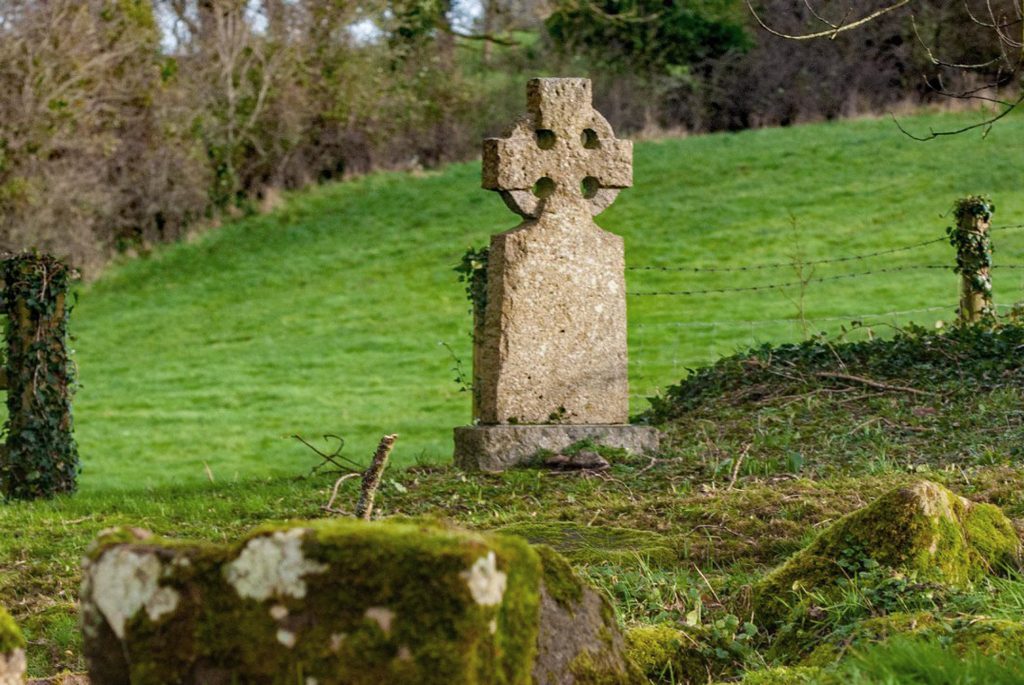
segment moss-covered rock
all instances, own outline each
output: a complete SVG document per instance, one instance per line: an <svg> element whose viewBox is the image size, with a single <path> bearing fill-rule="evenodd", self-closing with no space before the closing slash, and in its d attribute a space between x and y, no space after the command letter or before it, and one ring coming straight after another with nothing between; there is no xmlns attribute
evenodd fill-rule
<svg viewBox="0 0 1024 685"><path fill-rule="evenodd" d="M614 610L606 598L581 581L567 561L551 548L543 545L534 548L541 558L542 572L540 617L536 658L532 673L534 685L561 685L566 682L578 685L633 685L644 680L626 654L625 640L618 628Z"/></svg>
<svg viewBox="0 0 1024 685"><path fill-rule="evenodd" d="M823 532L817 539L754 586L754 604L759 622L771 631L783 624L791 608L812 594L819 600L834 592L841 580L855 575L865 568L880 567L927 581L958 587L967 585L987 574L1019 562L1020 543L1012 523L996 506L971 502L932 482L921 481L912 485L893 490L871 504L842 518Z"/></svg>
<svg viewBox="0 0 1024 685"><path fill-rule="evenodd" d="M977 653L989 656L1024 656L1024 625L1016 621L974 616L941 617L929 612L899 613L863 620L824 641L803 661L803 665L826 667L838 662L852 649L885 642L894 638L912 636L930 640L938 640L947 647L960 654Z"/></svg>
<svg viewBox="0 0 1024 685"><path fill-rule="evenodd" d="M665 535L650 531L606 526L588 526L581 523L562 521L516 523L504 527L495 532L522 537L534 544L548 545L568 558L578 563L631 562L640 556L655 564L667 564L678 560L678 555Z"/></svg>
<svg viewBox="0 0 1024 685"><path fill-rule="evenodd" d="M25 655L26 641L21 631L11 616L4 608L0 606L0 685L20 685L23 681L26 668L26 659Z"/></svg>
<svg viewBox="0 0 1024 685"><path fill-rule="evenodd" d="M740 682L741 685L839 685L839 681L819 668L813 667L783 667L785 666L753 671L747 673Z"/></svg>
<svg viewBox="0 0 1024 685"><path fill-rule="evenodd" d="M669 685L702 684L742 671L744 657L737 651L738 643L735 638L735 631L708 626L678 628L665 624L635 626L626 632L627 654L651 683Z"/></svg>
<svg viewBox="0 0 1024 685"><path fill-rule="evenodd" d="M626 632L627 653L651 683L707 683L710 676L719 676L723 669L712 660L707 660L702 650L704 644L694 636L668 625L659 625L637 626Z"/></svg>
<svg viewBox="0 0 1024 685"><path fill-rule="evenodd" d="M263 527L234 545L186 543L155 538L142 532L120 529L103 534L89 552L83 569L82 604L84 648L93 681L111 685L188 684L218 685L237 682L343 684L399 683L528 684L545 646L540 641L543 620L559 621L581 636L565 663L591 650L606 672L625 671L624 649L614 650L615 627L597 594L583 587L575 593L565 588L564 568L546 575L541 556L525 542L513 537L472 533L412 523L367 523L348 519ZM545 577L559 577L561 604L550 597L545 588Z"/></svg>

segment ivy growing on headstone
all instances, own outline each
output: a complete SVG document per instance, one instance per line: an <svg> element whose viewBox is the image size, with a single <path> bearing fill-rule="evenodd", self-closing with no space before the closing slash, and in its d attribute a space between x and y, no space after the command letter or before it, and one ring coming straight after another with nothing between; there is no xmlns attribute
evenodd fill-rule
<svg viewBox="0 0 1024 685"><path fill-rule="evenodd" d="M52 256L26 253L7 258L2 265L4 288L3 309L7 316L6 337L8 351L6 363L8 417L3 430L6 441L0 453L0 487L5 499L37 499L75 491L80 467L78 451L73 435L71 400L75 385L74 372L67 343L69 310L68 293L74 274L71 268Z"/></svg>
<svg viewBox="0 0 1024 685"><path fill-rule="evenodd" d="M465 283L466 294L472 305L471 313L479 317L483 316L487 302L487 270L489 254L489 246L484 246L478 249L470 247L462 257L458 266L454 269L458 274L458 280Z"/></svg>

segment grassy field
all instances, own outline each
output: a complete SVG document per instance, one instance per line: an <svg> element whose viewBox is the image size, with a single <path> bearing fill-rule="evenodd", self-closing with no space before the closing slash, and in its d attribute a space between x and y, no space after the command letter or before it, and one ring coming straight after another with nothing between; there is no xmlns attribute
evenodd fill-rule
<svg viewBox="0 0 1024 685"><path fill-rule="evenodd" d="M465 249L516 223L495 194L479 190L479 165L471 162L435 172L379 174L294 195L275 213L238 221L194 240L112 268L99 281L83 289L72 323L82 384L76 403L77 431L85 468L81 484L86 492L300 474L311 466L311 453L288 436L340 433L353 457L369 455L382 432L400 433L395 462L444 461L451 453L450 429L469 420L469 397L456 385L447 343L468 370L470 355L468 304L452 270ZM996 224L1024 223L1024 117L998 125L984 141L974 134L922 144L902 136L888 120L868 120L640 143L635 150L635 184L598 221L626 238L628 264L719 267L873 252L942 236L952 200L967 193L991 193L997 202ZM796 288L694 297L629 297L633 408L643 410L647 396L680 379L688 368L758 340L800 340ZM811 328L834 330L859 315L925 309L908 315L867 317L873 323L948 318L956 299L957 278L945 270L899 272L809 285L803 310ZM794 281L792 268L737 273L628 272L629 291L688 290ZM818 266L814 277L917 264L952 264L951 247L939 244L874 260ZM1024 232L996 235L997 261L1024 261ZM1020 294L1024 271L996 272L997 298L1005 304ZM963 120L944 116L909 119L912 128L955 125Z"/></svg>

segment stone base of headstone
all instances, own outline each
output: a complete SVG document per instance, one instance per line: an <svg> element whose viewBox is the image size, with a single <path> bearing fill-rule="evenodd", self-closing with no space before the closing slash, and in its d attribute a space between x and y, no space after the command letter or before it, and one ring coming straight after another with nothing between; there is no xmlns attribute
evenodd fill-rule
<svg viewBox="0 0 1024 685"><path fill-rule="evenodd" d="M574 424L530 425L501 424L497 425L464 426L455 428L455 448L454 461L459 468L472 471L500 472L514 466L531 462L540 452L547 451L557 453L578 442L586 440L605 447L620 448L636 454L655 453L658 449L660 441L658 430L654 427L621 424L611 425L584 425Z"/></svg>

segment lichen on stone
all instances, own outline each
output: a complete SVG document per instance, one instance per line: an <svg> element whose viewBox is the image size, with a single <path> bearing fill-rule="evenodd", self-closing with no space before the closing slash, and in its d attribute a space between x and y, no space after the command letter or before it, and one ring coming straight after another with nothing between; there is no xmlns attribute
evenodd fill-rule
<svg viewBox="0 0 1024 685"><path fill-rule="evenodd" d="M118 637L124 638L126 623L144 608L151 621L156 621L165 615L174 612L178 605L179 595L173 588L159 586L163 568L160 560L155 553L139 552L124 548L115 548L103 554L92 566L90 571L91 589L94 604L104 616L111 628Z"/></svg>
<svg viewBox="0 0 1024 685"><path fill-rule="evenodd" d="M460 574L464 579L475 602L482 606L497 606L502 602L507 584L507 574L497 569L497 559L494 551L489 551L486 556L478 558L469 569Z"/></svg>
<svg viewBox="0 0 1024 685"><path fill-rule="evenodd" d="M376 623L385 634L391 633L391 627L395 617L395 612L389 609L382 607L371 607L366 610L364 614L366 618Z"/></svg>
<svg viewBox="0 0 1024 685"><path fill-rule="evenodd" d="M287 531L278 531L269 535L256 537L250 540L236 559L225 566L224 573L228 583L234 587L240 597L262 601L272 597L291 597L300 599L306 596L307 587L304 577L310 574L324 573L328 566L308 559L304 555L302 545L305 529L295 529Z"/></svg>
<svg viewBox="0 0 1024 685"><path fill-rule="evenodd" d="M291 631L283 629L279 629L276 633L276 638L279 643L290 649L294 647L296 643L297 637L295 633Z"/></svg>

